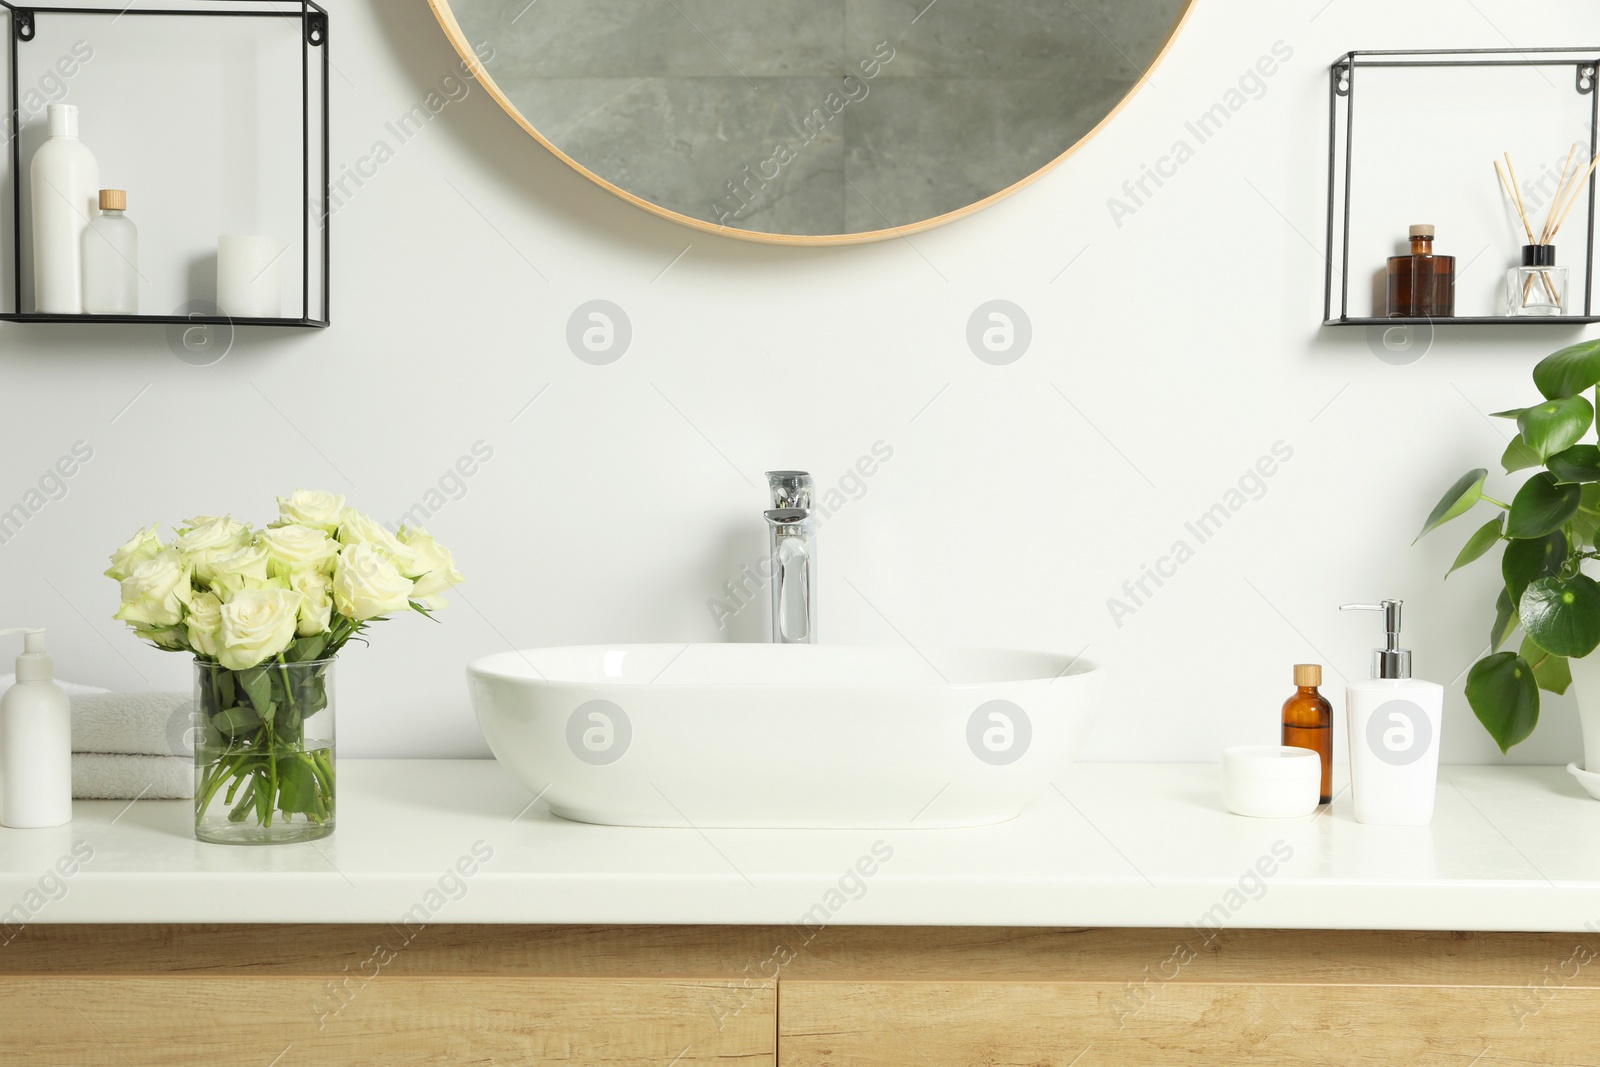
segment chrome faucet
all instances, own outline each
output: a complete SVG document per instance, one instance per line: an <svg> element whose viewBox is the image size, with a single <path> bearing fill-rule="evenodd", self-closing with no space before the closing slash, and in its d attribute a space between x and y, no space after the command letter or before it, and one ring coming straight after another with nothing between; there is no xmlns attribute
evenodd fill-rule
<svg viewBox="0 0 1600 1067"><path fill-rule="evenodd" d="M769 528L771 557L772 641L776 643L816 643L816 524L812 509L813 482L809 473L801 471L767 471L772 507L764 513Z"/></svg>

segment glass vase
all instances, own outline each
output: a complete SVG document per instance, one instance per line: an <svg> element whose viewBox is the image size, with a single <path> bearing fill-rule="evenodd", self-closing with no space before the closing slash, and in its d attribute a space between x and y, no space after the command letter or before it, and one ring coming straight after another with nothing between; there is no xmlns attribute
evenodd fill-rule
<svg viewBox="0 0 1600 1067"><path fill-rule="evenodd" d="M335 824L335 734L334 659L290 663L270 661L246 670L230 670L213 661L195 660L195 835L202 841L232 844L273 844L312 840L332 834Z"/></svg>

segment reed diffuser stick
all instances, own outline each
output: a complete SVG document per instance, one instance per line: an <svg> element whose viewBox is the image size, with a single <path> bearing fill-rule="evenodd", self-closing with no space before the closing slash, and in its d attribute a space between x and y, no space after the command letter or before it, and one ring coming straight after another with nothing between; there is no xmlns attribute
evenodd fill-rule
<svg viewBox="0 0 1600 1067"><path fill-rule="evenodd" d="M1568 179L1570 169L1578 147L1577 141L1572 145L1560 176L1556 193L1550 202L1545 226L1541 234L1540 244L1546 244L1550 243L1558 210Z"/></svg>
<svg viewBox="0 0 1600 1067"><path fill-rule="evenodd" d="M1535 243L1523 199L1521 195L1515 170L1507 150L1504 154L1507 169L1510 175L1510 187L1515 199L1516 206L1530 244Z"/></svg>
<svg viewBox="0 0 1600 1067"><path fill-rule="evenodd" d="M1579 194L1600 163L1600 153L1597 153L1584 173L1582 177L1573 183L1568 200L1560 216L1551 232L1552 239L1576 204L1579 198Z"/></svg>

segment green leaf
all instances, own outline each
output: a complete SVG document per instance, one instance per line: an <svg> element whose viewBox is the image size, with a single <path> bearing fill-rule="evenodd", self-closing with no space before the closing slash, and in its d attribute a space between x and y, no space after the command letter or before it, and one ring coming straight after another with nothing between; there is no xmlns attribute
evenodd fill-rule
<svg viewBox="0 0 1600 1067"><path fill-rule="evenodd" d="M1587 483L1600 482L1600 447L1592 444L1577 444L1548 457L1547 464L1556 481L1562 483Z"/></svg>
<svg viewBox="0 0 1600 1067"><path fill-rule="evenodd" d="M230 737L235 737L261 727L262 721L253 709L245 706L235 706L225 709L210 718L210 724L221 733Z"/></svg>
<svg viewBox="0 0 1600 1067"><path fill-rule="evenodd" d="M285 813L297 813L312 814L317 811L318 789L316 778L308 763L298 754L277 759L278 790L278 808Z"/></svg>
<svg viewBox="0 0 1600 1067"><path fill-rule="evenodd" d="M300 637L294 640L285 651L284 658L286 662L297 663L317 659L322 653L328 642L328 633L307 637Z"/></svg>
<svg viewBox="0 0 1600 1067"><path fill-rule="evenodd" d="M1480 468L1468 472L1456 481L1433 508L1413 544L1422 536L1446 522L1464 513L1481 499L1483 485L1488 473L1486 469Z"/></svg>
<svg viewBox="0 0 1600 1067"><path fill-rule="evenodd" d="M1548 652L1538 646L1531 638L1525 637L1518 654L1530 664L1539 688L1559 695L1564 694L1572 681L1569 662L1566 658Z"/></svg>
<svg viewBox="0 0 1600 1067"><path fill-rule="evenodd" d="M1496 616L1490 636L1491 651L1497 651L1519 624L1515 604L1506 588L1502 587L1496 600Z"/></svg>
<svg viewBox="0 0 1600 1067"><path fill-rule="evenodd" d="M1503 536L1504 515L1498 515L1472 534L1458 554L1446 575L1478 559L1491 549Z"/></svg>
<svg viewBox="0 0 1600 1067"><path fill-rule="evenodd" d="M1534 383L1543 396L1552 400L1575 396L1600 382L1600 341L1588 341L1564 348L1542 359L1535 367L1532 373Z"/></svg>
<svg viewBox="0 0 1600 1067"><path fill-rule="evenodd" d="M1579 510L1569 522L1570 539L1573 549L1582 549L1594 545L1597 533L1600 533L1600 483L1587 483L1582 486L1582 497Z"/></svg>
<svg viewBox="0 0 1600 1067"><path fill-rule="evenodd" d="M1515 419L1519 418L1526 408L1514 408L1490 413L1490 417L1500 418Z"/></svg>
<svg viewBox="0 0 1600 1067"><path fill-rule="evenodd" d="M1505 472L1509 474L1519 470L1540 466L1542 462L1536 452L1529 448L1519 433L1507 444L1500 461Z"/></svg>
<svg viewBox="0 0 1600 1067"><path fill-rule="evenodd" d="M258 711L272 702L273 688L272 673L261 666L235 672L238 684L242 688L252 704Z"/></svg>
<svg viewBox="0 0 1600 1067"><path fill-rule="evenodd" d="M1560 528L1578 509L1581 499L1580 487L1572 484L1558 484L1549 472L1540 472L1529 479L1518 491L1511 504L1506 531L1507 535L1514 538L1535 538L1542 537Z"/></svg>
<svg viewBox="0 0 1600 1067"><path fill-rule="evenodd" d="M1543 578L1529 584L1519 603L1519 613L1525 632L1539 647L1557 655L1572 658L1586 656L1600 645L1600 584L1581 574L1566 578Z"/></svg>
<svg viewBox="0 0 1600 1067"><path fill-rule="evenodd" d="M1580 396L1572 396L1539 404L1525 409L1517 420L1521 438L1543 460L1576 444L1593 424L1594 410L1589 401Z"/></svg>
<svg viewBox="0 0 1600 1067"><path fill-rule="evenodd" d="M1538 721L1540 700L1533 670L1522 657L1508 651L1492 654L1474 664L1469 672L1465 688L1466 696L1476 716L1504 752L1530 735Z"/></svg>
<svg viewBox="0 0 1600 1067"><path fill-rule="evenodd" d="M1530 583L1541 578L1558 576L1567 557L1567 543L1563 533L1558 531L1543 538L1510 541L1502 558L1502 573L1511 603L1519 603L1523 593Z"/></svg>

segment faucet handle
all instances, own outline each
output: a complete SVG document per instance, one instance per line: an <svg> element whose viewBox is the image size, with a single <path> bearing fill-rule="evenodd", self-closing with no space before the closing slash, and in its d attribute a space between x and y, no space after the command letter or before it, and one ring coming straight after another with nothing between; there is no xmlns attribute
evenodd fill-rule
<svg viewBox="0 0 1600 1067"><path fill-rule="evenodd" d="M777 509L798 508L808 510L812 508L813 481L809 472L791 470L766 472L772 499L772 508Z"/></svg>

